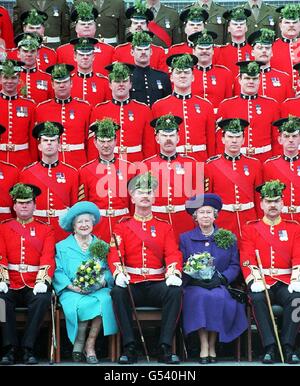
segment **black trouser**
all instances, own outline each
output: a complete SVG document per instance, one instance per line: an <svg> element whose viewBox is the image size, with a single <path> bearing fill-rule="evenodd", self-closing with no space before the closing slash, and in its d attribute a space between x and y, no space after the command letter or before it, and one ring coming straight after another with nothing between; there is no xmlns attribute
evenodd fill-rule
<svg viewBox="0 0 300 386"><path fill-rule="evenodd" d="M182 302L182 291L181 287L171 286L166 286L165 281L149 281L130 285L134 301L136 307L146 306L151 307L157 307L162 308L162 317L159 344L163 344L172 345L172 341L181 310ZM131 304L127 288L115 286L111 292L116 316L122 336L123 341L123 345L130 343L135 341L133 326L133 317Z"/></svg>
<svg viewBox="0 0 300 386"><path fill-rule="evenodd" d="M39 330L51 301L51 292L41 293L34 295L32 289L27 287L17 290L10 290L6 293L0 293L0 298L5 301L6 309L6 322L2 324L3 347L9 346L18 347L18 342L16 324L16 320L15 307L28 307L26 324L24 334L22 339L21 346L26 348L33 349Z"/></svg>
<svg viewBox="0 0 300 386"><path fill-rule="evenodd" d="M281 344L283 345L288 344L294 347L296 337L299 327L299 321L297 320L299 312L296 309L299 305L300 300L293 306L292 303L294 299L300 299L300 294L300 293L293 292L292 294L288 292L288 285L278 282L268 290L270 298L272 304L278 304L283 307L282 325L281 332ZM273 331L273 327L266 299L265 292L254 293L250 291L249 295L251 300L254 316L262 339L263 347L276 343L276 339ZM295 321L292 320L293 310L294 312L293 318L297 317Z"/></svg>

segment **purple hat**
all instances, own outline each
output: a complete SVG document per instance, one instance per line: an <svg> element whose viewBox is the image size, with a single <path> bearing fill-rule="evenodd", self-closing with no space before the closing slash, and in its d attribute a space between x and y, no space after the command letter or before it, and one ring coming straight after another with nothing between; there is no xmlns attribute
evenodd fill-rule
<svg viewBox="0 0 300 386"><path fill-rule="evenodd" d="M195 211L201 207L206 206L210 206L220 211L222 207L222 202L221 197L215 194L211 193L206 193L208 194L201 194L192 197L186 201L185 206L187 212L192 215Z"/></svg>

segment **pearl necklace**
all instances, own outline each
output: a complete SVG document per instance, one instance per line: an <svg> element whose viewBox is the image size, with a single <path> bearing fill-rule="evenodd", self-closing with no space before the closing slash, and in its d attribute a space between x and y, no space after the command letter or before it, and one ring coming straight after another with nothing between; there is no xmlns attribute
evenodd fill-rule
<svg viewBox="0 0 300 386"><path fill-rule="evenodd" d="M74 235L76 241L82 250L85 251L88 249L90 244L92 240L92 238L89 234L89 239L87 240L81 241L77 238L79 237L75 235L75 237Z"/></svg>
<svg viewBox="0 0 300 386"><path fill-rule="evenodd" d="M210 233L204 233L202 230L202 234L206 237L208 237L212 235L214 231L214 227L212 230L213 231L208 232Z"/></svg>

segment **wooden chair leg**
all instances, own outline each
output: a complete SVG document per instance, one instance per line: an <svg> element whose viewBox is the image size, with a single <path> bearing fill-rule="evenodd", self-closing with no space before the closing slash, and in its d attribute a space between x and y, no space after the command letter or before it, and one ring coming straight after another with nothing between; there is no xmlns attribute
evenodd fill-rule
<svg viewBox="0 0 300 386"><path fill-rule="evenodd" d="M247 331L247 343L248 357L248 361L251 362L252 362L252 338L251 321L251 307L248 306L247 309L248 328Z"/></svg>
<svg viewBox="0 0 300 386"><path fill-rule="evenodd" d="M240 362L241 360L241 337L239 336L236 340L236 353L237 361Z"/></svg>
<svg viewBox="0 0 300 386"><path fill-rule="evenodd" d="M121 353L121 335L119 332L116 337L116 359L118 359L120 357Z"/></svg>
<svg viewBox="0 0 300 386"><path fill-rule="evenodd" d="M112 363L116 361L116 335L110 335L108 338L108 355Z"/></svg>

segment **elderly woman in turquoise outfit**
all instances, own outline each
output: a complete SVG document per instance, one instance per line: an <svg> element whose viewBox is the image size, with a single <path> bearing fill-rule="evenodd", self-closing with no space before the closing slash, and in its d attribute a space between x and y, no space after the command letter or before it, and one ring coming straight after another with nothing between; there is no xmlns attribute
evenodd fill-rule
<svg viewBox="0 0 300 386"><path fill-rule="evenodd" d="M93 226L99 222L100 218L99 210L95 204L85 201L77 203L71 207L65 216L60 219L60 225L66 232L74 232L64 240L56 244L56 269L54 274L53 285L61 303L65 316L68 336L73 345L73 361L78 362L82 360L86 357L86 361L91 364L99 363L95 351L95 343L102 324L104 336L111 335L117 333L117 326L114 314L110 292L114 282L113 278L106 263L101 263L104 268L103 287L92 292L83 291L79 286L74 285L74 281L79 266L85 261L91 259L90 250L90 246L98 240L92 233ZM88 337L85 341L87 327L89 320L91 324Z"/></svg>
<svg viewBox="0 0 300 386"><path fill-rule="evenodd" d="M221 199L218 195L210 193L193 197L186 202L186 211L192 215L197 225L193 230L180 235L180 246L185 263L190 256L206 252L214 257L213 264L215 268L215 272L210 281L194 279L184 273L183 280L184 291L183 302L183 327L186 335L198 331L201 347L199 363L203 364L216 363L216 341L218 336L220 341L225 343L233 340L243 333L247 327L247 320L245 310L245 305L238 302L232 298L226 286L236 279L240 271L239 257L235 235L226 229L218 229L214 222L223 205Z"/></svg>

